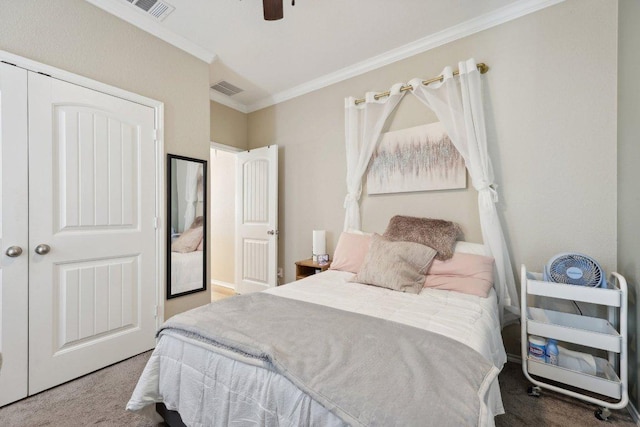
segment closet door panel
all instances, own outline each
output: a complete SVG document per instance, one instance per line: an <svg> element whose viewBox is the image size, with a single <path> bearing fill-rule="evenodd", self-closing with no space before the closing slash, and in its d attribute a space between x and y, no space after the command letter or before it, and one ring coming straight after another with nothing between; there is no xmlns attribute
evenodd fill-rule
<svg viewBox="0 0 640 427"><path fill-rule="evenodd" d="M0 371L0 406L4 405L27 396L28 324L28 233L27 154L27 72L23 69L0 62L0 248L1 252L0 257L0 354L2 358L2 367ZM6 255L10 247L19 248L24 252L19 257L9 251L13 256Z"/></svg>
<svg viewBox="0 0 640 427"><path fill-rule="evenodd" d="M29 73L29 159L31 171L30 184L30 318L29 393L34 393L153 348L155 344L155 308L158 274L155 252L155 184L154 109L37 74ZM34 249L43 243L51 248L47 254L37 254Z"/></svg>
<svg viewBox="0 0 640 427"><path fill-rule="evenodd" d="M58 126L53 149L56 156L53 172L58 191L53 201L58 220L57 232L85 230L92 232L101 226L111 229L120 228L134 228L138 226L137 210L140 200L137 188L140 169L138 154L141 148L137 127L125 122L105 111L92 110L86 107L69 105L53 106L54 126Z"/></svg>

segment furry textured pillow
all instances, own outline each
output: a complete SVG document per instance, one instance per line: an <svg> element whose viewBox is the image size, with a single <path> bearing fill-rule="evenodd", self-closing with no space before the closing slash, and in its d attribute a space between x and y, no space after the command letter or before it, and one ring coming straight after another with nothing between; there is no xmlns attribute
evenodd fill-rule
<svg viewBox="0 0 640 427"><path fill-rule="evenodd" d="M372 238L371 245L360 270L351 281L366 284L382 287L398 291L416 294L420 292L426 279L426 274L436 253L434 249L414 242L390 241L376 234Z"/></svg>
<svg viewBox="0 0 640 427"><path fill-rule="evenodd" d="M421 218L396 215L392 217L383 236L389 240L413 242L428 246L437 251L436 259L441 260L445 260L449 259L453 256L456 240L462 234L458 224L452 222L439 219Z"/></svg>
<svg viewBox="0 0 640 427"><path fill-rule="evenodd" d="M340 236L336 247L330 269L357 273L360 269L369 250L370 244L372 239L371 235L348 232L343 232Z"/></svg>
<svg viewBox="0 0 640 427"><path fill-rule="evenodd" d="M491 287L493 286L494 258L480 255L456 252L451 259L444 261L434 260L427 274L424 286L426 288L434 288L459 292L486 298L489 294Z"/></svg>

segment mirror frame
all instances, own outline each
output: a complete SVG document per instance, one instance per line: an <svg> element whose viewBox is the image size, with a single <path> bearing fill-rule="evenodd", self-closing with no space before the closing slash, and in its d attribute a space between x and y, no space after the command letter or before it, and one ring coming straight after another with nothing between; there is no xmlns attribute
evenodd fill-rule
<svg viewBox="0 0 640 427"><path fill-rule="evenodd" d="M207 160L193 158L171 154L167 154L167 181L166 195L167 199L166 252L166 300L207 290L206 276L207 256L207 245L208 241L207 234L207 219L208 189L207 184L208 180L207 169ZM203 272L202 279L202 287L197 288L177 293L172 293L171 272L171 265L172 253L171 249L172 241L172 160L180 160L198 163L202 165L203 183L203 205L202 216L204 217L203 226L203 263L202 268Z"/></svg>

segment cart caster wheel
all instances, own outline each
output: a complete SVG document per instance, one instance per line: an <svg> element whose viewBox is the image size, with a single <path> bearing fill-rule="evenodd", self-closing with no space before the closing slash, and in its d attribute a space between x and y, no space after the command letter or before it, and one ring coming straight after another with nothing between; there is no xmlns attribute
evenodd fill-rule
<svg viewBox="0 0 640 427"><path fill-rule="evenodd" d="M528 395L534 397L540 397L541 395L541 388L537 386L529 386L527 390Z"/></svg>
<svg viewBox="0 0 640 427"><path fill-rule="evenodd" d="M610 410L607 408L603 407L598 409L594 412L595 417L600 420L603 421L608 421L608 419L611 414Z"/></svg>

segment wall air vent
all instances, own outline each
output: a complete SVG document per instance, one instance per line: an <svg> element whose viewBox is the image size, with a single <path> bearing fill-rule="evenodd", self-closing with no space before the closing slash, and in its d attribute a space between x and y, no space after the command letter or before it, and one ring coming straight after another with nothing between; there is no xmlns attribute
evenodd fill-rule
<svg viewBox="0 0 640 427"><path fill-rule="evenodd" d="M169 14L175 10L175 8L169 4L163 1L159 0L125 0L128 2L136 6L145 12L151 15L155 18L160 21L164 20Z"/></svg>
<svg viewBox="0 0 640 427"><path fill-rule="evenodd" d="M211 86L211 89L215 90L228 96L232 96L237 94L243 91L243 89L237 87L223 80L222 80Z"/></svg>

